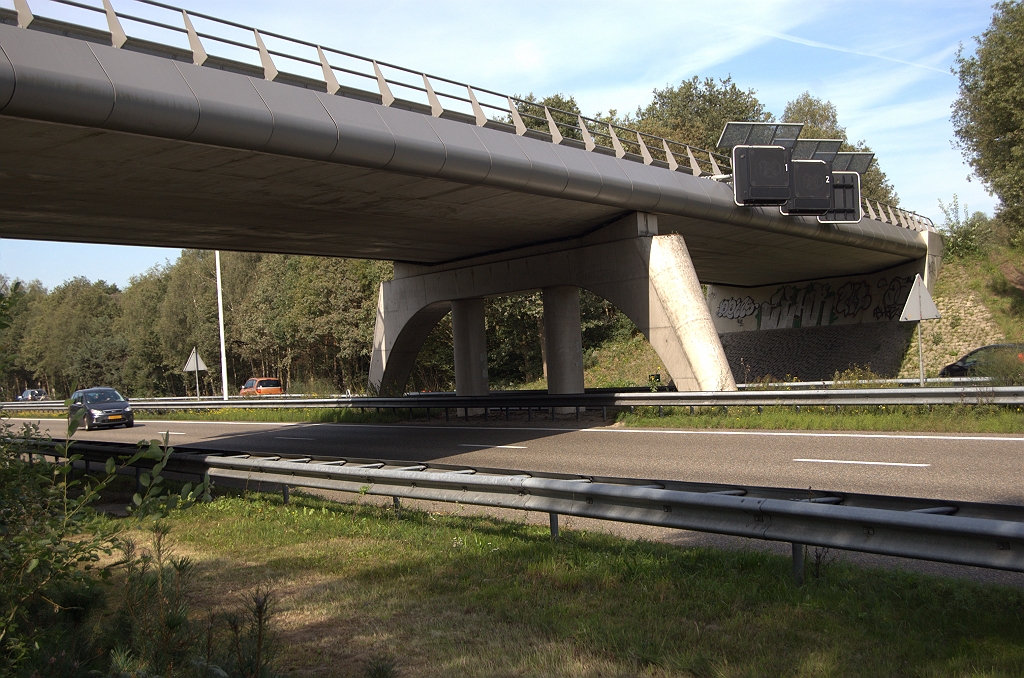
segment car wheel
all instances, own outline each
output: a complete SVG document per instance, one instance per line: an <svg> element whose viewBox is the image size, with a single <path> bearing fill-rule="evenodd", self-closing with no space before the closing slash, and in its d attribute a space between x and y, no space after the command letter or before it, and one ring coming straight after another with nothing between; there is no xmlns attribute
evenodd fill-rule
<svg viewBox="0 0 1024 678"><path fill-rule="evenodd" d="M90 419L87 415L84 422L86 431L91 431L95 429L95 427Z"/></svg>
<svg viewBox="0 0 1024 678"><path fill-rule="evenodd" d="M134 422L133 421L129 421L124 424L125 429L126 428L131 428L134 426Z"/></svg>

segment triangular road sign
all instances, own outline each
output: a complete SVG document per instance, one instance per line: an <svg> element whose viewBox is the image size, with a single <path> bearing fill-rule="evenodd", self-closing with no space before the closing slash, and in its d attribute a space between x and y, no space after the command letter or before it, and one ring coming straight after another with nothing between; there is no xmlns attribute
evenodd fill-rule
<svg viewBox="0 0 1024 678"><path fill-rule="evenodd" d="M184 372L190 372L207 371L207 366L198 355L196 347L194 348L187 361L183 369Z"/></svg>
<svg viewBox="0 0 1024 678"><path fill-rule="evenodd" d="M929 292L924 284L920 274L917 274L911 291L900 319L902 321L916 321L934 319L939 319L941 316Z"/></svg>

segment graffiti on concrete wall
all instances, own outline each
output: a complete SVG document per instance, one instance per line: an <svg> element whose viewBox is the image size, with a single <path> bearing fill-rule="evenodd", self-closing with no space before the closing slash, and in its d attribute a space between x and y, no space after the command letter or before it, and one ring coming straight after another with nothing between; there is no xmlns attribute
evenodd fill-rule
<svg viewBox="0 0 1024 678"><path fill-rule="evenodd" d="M725 299L720 303L717 313L718 317L733 319L742 319L755 313L758 307L750 295L743 298L737 297Z"/></svg>
<svg viewBox="0 0 1024 678"><path fill-rule="evenodd" d="M836 295L835 311L847 318L855 317L859 313L871 307L872 299L870 285L864 281L847 282L838 289Z"/></svg>
<svg viewBox="0 0 1024 678"><path fill-rule="evenodd" d="M878 279L873 292L871 283L864 280L848 281L834 289L830 283L814 282L802 285L784 285L777 288L767 301L757 303L751 295L723 298L716 309L716 317L736 321L742 328L746 318L752 317L753 327L743 327L761 330L832 325L841 319L846 321L855 320L874 306L869 316L877 320L892 320L900 316L913 283L913 278L907 275Z"/></svg>
<svg viewBox="0 0 1024 678"><path fill-rule="evenodd" d="M873 311L874 317L878 320L893 320L900 317L913 285L914 280L912 276L901 277L895 276L889 280L883 277L877 282L877 286L880 290L884 290L881 295L881 302Z"/></svg>

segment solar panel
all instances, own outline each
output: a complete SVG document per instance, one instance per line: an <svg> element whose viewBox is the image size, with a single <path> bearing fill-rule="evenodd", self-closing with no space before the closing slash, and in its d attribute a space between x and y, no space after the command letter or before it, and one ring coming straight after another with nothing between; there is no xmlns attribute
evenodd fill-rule
<svg viewBox="0 0 1024 678"><path fill-rule="evenodd" d="M793 160L807 160L811 159L820 160L831 163L840 149L842 144L842 140L824 139L797 139L793 148L792 155Z"/></svg>
<svg viewBox="0 0 1024 678"><path fill-rule="evenodd" d="M838 152L832 163L834 171L852 171L861 174L865 173L869 168L874 157L874 154L870 152Z"/></svg>
<svg viewBox="0 0 1024 678"><path fill-rule="evenodd" d="M718 143L719 148L730 150L738 145L761 146L780 146L791 149L798 138L803 127L803 123L775 123L753 122L727 122Z"/></svg>
<svg viewBox="0 0 1024 678"><path fill-rule="evenodd" d="M861 210L860 176L858 172L833 171L831 175L832 197L832 204L830 208L825 214L818 217L819 223L859 223L862 217Z"/></svg>

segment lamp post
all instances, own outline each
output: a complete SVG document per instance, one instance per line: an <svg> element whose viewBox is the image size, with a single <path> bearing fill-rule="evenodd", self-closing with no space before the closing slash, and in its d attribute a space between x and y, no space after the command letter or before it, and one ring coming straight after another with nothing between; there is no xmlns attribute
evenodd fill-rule
<svg viewBox="0 0 1024 678"><path fill-rule="evenodd" d="M223 398L226 402L228 399L227 371L226 356L223 303L220 257L219 249L215 253L218 312L219 320L220 349L221 363L221 371Z"/></svg>

